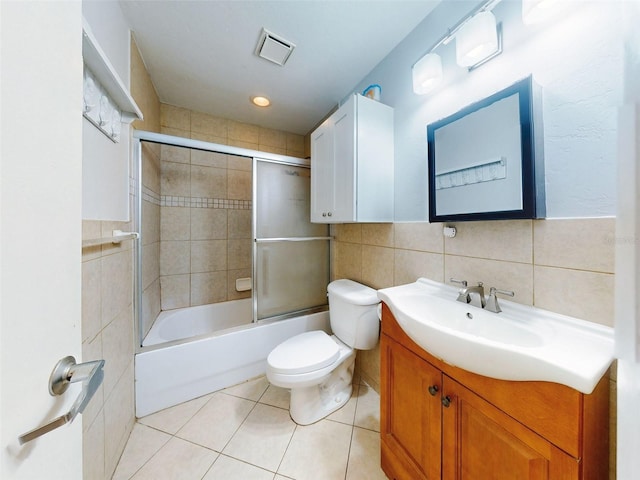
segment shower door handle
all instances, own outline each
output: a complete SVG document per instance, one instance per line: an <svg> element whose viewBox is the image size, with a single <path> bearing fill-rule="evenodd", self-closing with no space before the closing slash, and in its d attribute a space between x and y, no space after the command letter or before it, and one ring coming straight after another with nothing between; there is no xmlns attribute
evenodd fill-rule
<svg viewBox="0 0 640 480"><path fill-rule="evenodd" d="M77 364L74 357L69 356L60 360L53 369L49 379L49 393L53 396L61 395L67 390L70 383L82 382L82 389L80 394L73 404L69 412L43 425L20 436L17 441L22 445L57 428L74 420L78 413L82 413L101 384L104 377L103 367L106 361L98 360Z"/></svg>

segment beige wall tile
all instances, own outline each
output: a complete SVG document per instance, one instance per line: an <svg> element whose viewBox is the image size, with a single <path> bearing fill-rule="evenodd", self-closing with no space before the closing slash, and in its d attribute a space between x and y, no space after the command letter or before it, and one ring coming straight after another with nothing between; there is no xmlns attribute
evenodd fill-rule
<svg viewBox="0 0 640 480"><path fill-rule="evenodd" d="M286 145L287 155L304 158L305 156L305 147L304 136L296 134L290 133L286 133Z"/></svg>
<svg viewBox="0 0 640 480"><path fill-rule="evenodd" d="M170 162L186 164L191 164L191 149L183 147L166 145L161 145L161 162Z"/></svg>
<svg viewBox="0 0 640 480"><path fill-rule="evenodd" d="M82 336L83 342L88 342L95 338L102 328L101 297L101 283L102 279L101 272L101 261L97 259L82 263Z"/></svg>
<svg viewBox="0 0 640 480"><path fill-rule="evenodd" d="M143 291L142 302L142 324L143 334L145 337L161 310L160 287L160 277L153 282ZM135 331L136 341L138 341L138 333Z"/></svg>
<svg viewBox="0 0 640 480"><path fill-rule="evenodd" d="M191 166L191 188L190 195L193 197L199 197L224 199L228 198L227 189L227 170L225 169L201 166Z"/></svg>
<svg viewBox="0 0 640 480"><path fill-rule="evenodd" d="M452 277L461 280L467 280L471 286L483 281L486 293L491 287L515 291L515 297L508 300L527 305L533 305L533 266L529 264L516 263L449 255L445 255L445 279L447 284Z"/></svg>
<svg viewBox="0 0 640 480"><path fill-rule="evenodd" d="M225 135L224 137L195 132L194 132L189 135L186 135L186 138L191 138L191 139L203 141L215 144L224 145L228 145L229 143L227 138Z"/></svg>
<svg viewBox="0 0 640 480"><path fill-rule="evenodd" d="M394 285L400 285L415 282L418 278L423 277L428 278L435 281L444 282L444 256L440 254L436 254L428 252L423 252L408 250L395 249L394 254Z"/></svg>
<svg viewBox="0 0 640 480"><path fill-rule="evenodd" d="M395 247L404 249L426 251L437 253L443 253L444 249L444 243L442 231L443 227L442 224L431 224L424 222L416 223L394 223Z"/></svg>
<svg viewBox="0 0 640 480"><path fill-rule="evenodd" d="M219 272L197 273L191 274L191 303L193 306L220 302L226 300L227 289L227 271Z"/></svg>
<svg viewBox="0 0 640 480"><path fill-rule="evenodd" d="M229 140L247 142L253 144L259 144L260 131L260 127L253 125L230 120L228 122L228 136Z"/></svg>
<svg viewBox="0 0 640 480"><path fill-rule="evenodd" d="M160 108L161 112L161 126L166 127L189 131L191 127L190 124L190 112L188 109L174 106L162 103Z"/></svg>
<svg viewBox="0 0 640 480"><path fill-rule="evenodd" d="M214 152L210 152L198 150L193 150L191 153L191 165L198 165L219 168L227 168L227 155L225 154Z"/></svg>
<svg viewBox="0 0 640 480"><path fill-rule="evenodd" d="M156 144L152 144L148 142L142 142L142 173L143 185L155 192L155 193L160 194L160 175L161 165L160 156L155 154L156 146L159 150L160 146Z"/></svg>
<svg viewBox="0 0 640 480"><path fill-rule="evenodd" d="M164 276L160 278L161 292L161 309L164 310L186 307L190 305L190 294L191 290L189 273L184 275L180 275Z"/></svg>
<svg viewBox="0 0 640 480"><path fill-rule="evenodd" d="M161 187L161 195L180 196L185 196L187 197L191 195L190 188L190 181L191 169L189 165L171 162L162 162Z"/></svg>
<svg viewBox="0 0 640 480"><path fill-rule="evenodd" d="M394 274L394 249L385 247L362 245L362 281L367 285L377 289L393 286Z"/></svg>
<svg viewBox="0 0 640 480"><path fill-rule="evenodd" d="M335 231L334 236L336 241L343 242L355 243L359 244L362 243L362 224L338 224L333 226Z"/></svg>
<svg viewBox="0 0 640 480"><path fill-rule="evenodd" d="M142 277L143 289L145 289L160 276L160 241L149 245L144 245L142 249Z"/></svg>
<svg viewBox="0 0 640 480"><path fill-rule="evenodd" d="M251 157L247 157L235 155L227 155L228 164L228 168L232 170L240 170L245 171L252 172L253 167L252 162L253 164L253 160Z"/></svg>
<svg viewBox="0 0 640 480"><path fill-rule="evenodd" d="M251 172L235 170L227 170L227 198L235 200L252 200L252 176Z"/></svg>
<svg viewBox="0 0 640 480"><path fill-rule="evenodd" d="M130 304L128 308L120 313L111 323L104 328L102 335L102 353L105 361L104 372L104 393L107 398L111 395L113 390L127 368L133 361L134 350L133 331L133 304Z"/></svg>
<svg viewBox="0 0 640 480"><path fill-rule="evenodd" d="M345 243L341 242L334 242L334 279L346 278L356 281L362 281L362 245L358 244Z"/></svg>
<svg viewBox="0 0 640 480"><path fill-rule="evenodd" d="M227 240L201 240L199 241L191 241L191 265L190 269L191 273L197 273L227 270Z"/></svg>
<svg viewBox="0 0 640 480"><path fill-rule="evenodd" d="M147 71L135 41L132 34L130 49L131 54L130 59L130 88L131 94L143 114L143 120L137 120L133 122L132 126L136 129L156 132L160 132L161 115L160 111L161 107L155 88Z"/></svg>
<svg viewBox="0 0 640 480"><path fill-rule="evenodd" d="M252 239L237 239L228 241L228 269L250 269L252 264Z"/></svg>
<svg viewBox="0 0 640 480"><path fill-rule="evenodd" d="M259 137L258 144L265 146L277 147L281 149L286 150L287 146L287 137L285 132L278 130L271 129L260 127L259 130Z"/></svg>
<svg viewBox="0 0 640 480"><path fill-rule="evenodd" d="M135 422L134 409L134 390L133 357L131 360L125 372L119 380L111 395L106 399L104 407L105 423L105 468L106 478L111 478L124 447Z"/></svg>
<svg viewBox="0 0 640 480"><path fill-rule="evenodd" d="M251 210L228 210L228 239L234 239L251 238L252 234L251 219Z"/></svg>
<svg viewBox="0 0 640 480"><path fill-rule="evenodd" d="M223 209L195 208L191 208L191 240L198 240L226 239L227 235L228 223L227 219L229 210Z"/></svg>
<svg viewBox="0 0 640 480"><path fill-rule="evenodd" d="M453 238L445 238L445 253L449 254L525 263L532 263L532 220L509 220L507 221L463 222L456 223L457 235Z"/></svg>
<svg viewBox="0 0 640 480"><path fill-rule="evenodd" d="M182 207L161 207L161 238L164 240L189 240L191 231L190 220L190 208Z"/></svg>
<svg viewBox="0 0 640 480"><path fill-rule="evenodd" d="M394 224L372 224L368 223L362 225L362 243L368 245L384 246L389 247L394 247Z"/></svg>
<svg viewBox="0 0 640 480"><path fill-rule="evenodd" d="M286 148L282 147L278 147L267 145L262 144L258 144L257 148L259 151L272 153L280 155L286 155Z"/></svg>
<svg viewBox="0 0 640 480"><path fill-rule="evenodd" d="M190 132L188 129L186 130L175 128L163 126L161 126L161 133L163 134L170 135L178 137L187 138L191 138Z"/></svg>
<svg viewBox="0 0 640 480"><path fill-rule="evenodd" d="M226 119L199 112L191 111L191 133L202 133L218 137L226 138L228 135L228 125L229 121Z"/></svg>
<svg viewBox="0 0 640 480"><path fill-rule="evenodd" d="M190 241L181 240L183 241L164 241L160 242L160 275L164 276L190 273L191 257Z"/></svg>
<svg viewBox="0 0 640 480"><path fill-rule="evenodd" d="M610 274L541 266L536 266L534 271L535 279L535 303L537 307L605 325L613 326L614 318L614 275Z"/></svg>
<svg viewBox="0 0 640 480"><path fill-rule="evenodd" d="M160 207L148 201L143 200L142 205L142 214L145 221L143 222L141 236L142 234L142 240L143 246L153 243L157 243L160 239Z"/></svg>
<svg viewBox="0 0 640 480"><path fill-rule="evenodd" d="M103 327L110 323L116 316L124 310L132 303L133 299L132 283L133 273L132 251L131 250L111 255L101 257L101 314Z"/></svg>
<svg viewBox="0 0 640 480"><path fill-rule="evenodd" d="M230 138L228 140L228 145L236 147L260 151L260 147L258 143L254 143L236 139Z"/></svg>
<svg viewBox="0 0 640 480"><path fill-rule="evenodd" d="M550 219L534 221L534 232L535 264L540 265L560 267L609 273L614 273L614 259L615 247L614 243L615 229L615 218L593 218L589 219Z"/></svg>

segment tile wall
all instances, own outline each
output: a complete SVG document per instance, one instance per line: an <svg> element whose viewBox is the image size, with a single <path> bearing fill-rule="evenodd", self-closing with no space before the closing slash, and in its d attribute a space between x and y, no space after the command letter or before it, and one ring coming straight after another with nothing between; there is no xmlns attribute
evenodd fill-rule
<svg viewBox="0 0 640 480"><path fill-rule="evenodd" d="M165 310L227 301L251 296L251 291L237 292L235 288L236 278L251 277L251 238L252 158L242 157L161 145L160 224L160 269L161 309Z"/></svg>
<svg viewBox="0 0 640 480"><path fill-rule="evenodd" d="M451 278L464 279L470 283L482 281L487 288L491 286L516 292L515 301L613 327L614 313L614 262L615 218L593 218L589 219L554 219L456 223L457 233L456 238L444 238L442 232L443 224L415 223L373 224L346 224L333 226L334 243L333 256L333 278L349 278L379 289L413 282L420 276L444 283ZM368 383L379 391L379 349L357 353L357 369ZM615 455L615 370L611 382L611 429L612 459ZM611 468L615 470L615 460L611 461Z"/></svg>
<svg viewBox="0 0 640 480"><path fill-rule="evenodd" d="M160 273L161 309L165 310L250 297L251 292L236 292L235 279L251 276L251 242L252 162L250 158L191 150L179 147L162 146L160 152L159 210L160 214ZM299 157L304 155L304 136L263 128L173 106L161 104L161 131L166 134Z"/></svg>
<svg viewBox="0 0 640 480"><path fill-rule="evenodd" d="M83 429L83 478L94 480L110 479L115 469L135 422L134 401L134 331L133 308L133 241L129 240L117 245L110 244L82 249L82 360L106 359L104 382L82 415ZM136 122L138 127L152 131L160 131L159 101L132 39L131 50L131 90L145 117L144 122ZM113 230L132 231L132 222L84 221L82 226L82 239L86 240L111 236ZM130 204L132 209L134 190L130 188Z"/></svg>

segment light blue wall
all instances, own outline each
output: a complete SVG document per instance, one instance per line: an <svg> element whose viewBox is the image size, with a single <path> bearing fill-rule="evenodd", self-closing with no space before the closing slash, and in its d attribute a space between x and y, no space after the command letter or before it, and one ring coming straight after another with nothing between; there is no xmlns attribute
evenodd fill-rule
<svg viewBox="0 0 640 480"><path fill-rule="evenodd" d="M353 89L360 92L371 83L382 85L381 101L395 108L395 161L396 221L418 221L428 219L426 126L531 74L543 90L547 217L594 217L616 215L616 117L623 90L623 44L619 26L620 2L582 1L579 9L568 9L541 25L525 26L521 21L521 1L505 0L492 10L504 28L504 54L471 73L455 64L455 42L438 48L437 53L442 54L445 71L443 84L429 95L419 96L412 92L411 67L444 33L478 3L471 1L443 2L413 31L367 76Z"/></svg>

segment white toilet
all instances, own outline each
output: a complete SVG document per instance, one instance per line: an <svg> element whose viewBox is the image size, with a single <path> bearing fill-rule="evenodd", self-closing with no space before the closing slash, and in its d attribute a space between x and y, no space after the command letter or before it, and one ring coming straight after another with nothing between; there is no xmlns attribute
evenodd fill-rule
<svg viewBox="0 0 640 480"><path fill-rule="evenodd" d="M276 347L268 356L266 373L268 379L273 385L291 389L290 410L291 418L298 424L307 425L318 421L343 406L351 398L352 388L352 379L356 354L355 349L365 350L374 348L378 341L380 325L377 309L379 302L376 290L350 280L342 279L329 283L328 288L330 322L334 335L330 336L321 330L302 333L287 340Z"/></svg>

